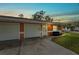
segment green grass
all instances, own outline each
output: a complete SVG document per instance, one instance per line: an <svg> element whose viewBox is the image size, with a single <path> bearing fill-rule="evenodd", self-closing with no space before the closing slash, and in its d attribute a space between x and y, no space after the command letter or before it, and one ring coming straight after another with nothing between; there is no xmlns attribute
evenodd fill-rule
<svg viewBox="0 0 79 59"><path fill-rule="evenodd" d="M79 33L64 33L63 35L58 38L54 40L53 41L60 45L73 51L77 53L78 55L79 53Z"/></svg>

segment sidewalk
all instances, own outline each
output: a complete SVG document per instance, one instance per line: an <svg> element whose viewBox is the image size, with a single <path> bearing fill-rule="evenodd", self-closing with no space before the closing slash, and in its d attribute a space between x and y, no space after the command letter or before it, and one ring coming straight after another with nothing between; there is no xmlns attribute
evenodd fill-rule
<svg viewBox="0 0 79 59"><path fill-rule="evenodd" d="M23 48L22 47L21 55L75 55L77 54L73 52L61 46L60 46L57 44L48 39L45 39L41 40L39 39L37 40L25 42L25 44ZM18 48L19 47L15 48L3 50L0 51L0 55L16 55L18 52Z"/></svg>

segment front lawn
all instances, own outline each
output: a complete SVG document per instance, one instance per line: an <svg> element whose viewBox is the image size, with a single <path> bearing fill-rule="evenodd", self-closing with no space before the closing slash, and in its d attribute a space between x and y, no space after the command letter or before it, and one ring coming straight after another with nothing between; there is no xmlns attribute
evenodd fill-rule
<svg viewBox="0 0 79 59"><path fill-rule="evenodd" d="M64 33L63 35L58 38L54 40L53 41L60 45L73 51L79 54L79 33Z"/></svg>

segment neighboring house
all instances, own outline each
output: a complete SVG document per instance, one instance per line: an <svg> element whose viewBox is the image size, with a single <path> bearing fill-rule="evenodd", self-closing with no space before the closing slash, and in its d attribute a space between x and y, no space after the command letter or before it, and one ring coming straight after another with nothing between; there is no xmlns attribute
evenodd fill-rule
<svg viewBox="0 0 79 59"><path fill-rule="evenodd" d="M75 27L74 30L75 31L79 31L79 27Z"/></svg>
<svg viewBox="0 0 79 59"><path fill-rule="evenodd" d="M44 36L48 36L48 24L54 24L52 22L48 22L40 20L41 21L37 20L34 20L26 18L15 17L7 16L0 16L0 41L6 40L19 39L24 37L25 38L38 37ZM50 31L52 31L51 29Z"/></svg>
<svg viewBox="0 0 79 59"><path fill-rule="evenodd" d="M71 30L70 28L65 27L63 31L68 32L72 31Z"/></svg>

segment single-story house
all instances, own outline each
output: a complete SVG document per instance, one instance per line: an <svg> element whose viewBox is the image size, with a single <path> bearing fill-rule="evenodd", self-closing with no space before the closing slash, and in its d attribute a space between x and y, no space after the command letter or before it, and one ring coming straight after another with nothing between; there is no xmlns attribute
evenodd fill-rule
<svg viewBox="0 0 79 59"><path fill-rule="evenodd" d="M41 20L34 20L26 18L15 17L9 16L0 16L0 41L9 40L16 39L20 39L25 38L36 37L47 36L51 33L48 32L52 32L53 28L52 29L53 23L51 22L49 22Z"/></svg>

